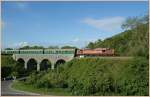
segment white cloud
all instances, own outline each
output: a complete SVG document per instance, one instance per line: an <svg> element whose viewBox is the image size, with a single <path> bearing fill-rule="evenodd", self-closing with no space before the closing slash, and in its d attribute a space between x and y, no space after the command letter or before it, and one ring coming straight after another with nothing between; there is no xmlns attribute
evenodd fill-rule
<svg viewBox="0 0 150 97"><path fill-rule="evenodd" d="M117 17L106 18L100 19L86 18L82 20L82 23L84 23L96 28L104 31L114 31L120 28L122 23L123 23L125 19L126 18L122 17L117 16Z"/></svg>
<svg viewBox="0 0 150 97"><path fill-rule="evenodd" d="M20 42L13 45L16 47L23 47L29 45L28 42Z"/></svg>

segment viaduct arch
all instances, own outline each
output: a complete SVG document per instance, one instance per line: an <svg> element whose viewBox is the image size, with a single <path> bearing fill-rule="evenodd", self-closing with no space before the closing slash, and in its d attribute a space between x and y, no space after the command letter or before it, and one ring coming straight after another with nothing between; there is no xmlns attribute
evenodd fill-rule
<svg viewBox="0 0 150 97"><path fill-rule="evenodd" d="M24 68L27 69L32 69L30 68L35 69L38 71L45 69L51 68L52 69L56 68L57 66L58 65L62 63L64 63L73 59L74 57L73 55L69 56L68 55L54 54L13 54L13 59L24 64Z"/></svg>
<svg viewBox="0 0 150 97"><path fill-rule="evenodd" d="M48 68L51 68L51 63L49 59L43 59L40 64L40 71L44 70L48 70Z"/></svg>

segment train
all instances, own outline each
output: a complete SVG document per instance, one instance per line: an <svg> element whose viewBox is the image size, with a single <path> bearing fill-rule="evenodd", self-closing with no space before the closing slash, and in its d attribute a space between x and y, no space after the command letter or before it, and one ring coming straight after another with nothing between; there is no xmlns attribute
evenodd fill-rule
<svg viewBox="0 0 150 97"><path fill-rule="evenodd" d="M35 49L37 50L33 49L19 50L2 50L2 54L74 54L75 57L79 57L92 56L114 56L115 54L114 49L106 48L96 48L94 49Z"/></svg>
<svg viewBox="0 0 150 97"><path fill-rule="evenodd" d="M114 49L106 48L96 48L94 49L78 49L76 53L77 58L78 57L82 57L91 56L91 57L96 56L114 56L115 54Z"/></svg>
<svg viewBox="0 0 150 97"><path fill-rule="evenodd" d="M21 50L2 50L2 54L74 54L75 53L75 49L25 49Z"/></svg>

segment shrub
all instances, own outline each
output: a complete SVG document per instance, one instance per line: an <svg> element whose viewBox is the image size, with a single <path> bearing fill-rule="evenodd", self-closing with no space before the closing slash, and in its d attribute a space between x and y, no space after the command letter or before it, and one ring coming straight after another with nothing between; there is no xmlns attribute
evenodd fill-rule
<svg viewBox="0 0 150 97"><path fill-rule="evenodd" d="M38 74L35 73L31 75L27 81L31 84L35 84L35 86L39 88L43 87L48 88L54 87L55 88L67 88L72 94L73 95L97 95L101 96L101 95L105 96L114 95L121 95L125 96L130 95L148 95L148 88L149 84L148 77L148 61L146 58L138 57L137 58L127 59L107 59L91 58L87 58L75 59L63 65L55 71L50 70L47 72L41 72Z"/></svg>

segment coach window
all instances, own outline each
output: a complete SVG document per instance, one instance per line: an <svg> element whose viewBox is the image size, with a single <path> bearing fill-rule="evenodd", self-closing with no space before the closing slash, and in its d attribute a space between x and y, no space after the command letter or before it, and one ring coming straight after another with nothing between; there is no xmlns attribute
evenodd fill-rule
<svg viewBox="0 0 150 97"><path fill-rule="evenodd" d="M102 50L102 52L105 52L105 50Z"/></svg>

